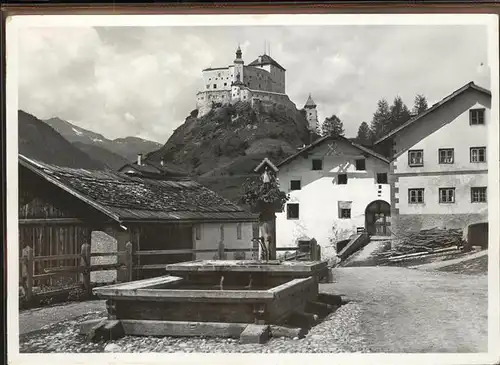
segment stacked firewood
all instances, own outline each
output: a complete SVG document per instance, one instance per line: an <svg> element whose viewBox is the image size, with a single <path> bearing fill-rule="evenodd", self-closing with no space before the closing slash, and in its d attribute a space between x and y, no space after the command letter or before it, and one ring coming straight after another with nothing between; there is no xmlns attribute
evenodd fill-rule
<svg viewBox="0 0 500 365"><path fill-rule="evenodd" d="M463 236L463 231L460 229L449 229L431 228L433 229L422 230L418 232L407 234L398 238L391 250L384 253L383 256L387 257L410 254L417 253L430 253L440 249L448 248L456 246L460 248L464 245Z"/></svg>

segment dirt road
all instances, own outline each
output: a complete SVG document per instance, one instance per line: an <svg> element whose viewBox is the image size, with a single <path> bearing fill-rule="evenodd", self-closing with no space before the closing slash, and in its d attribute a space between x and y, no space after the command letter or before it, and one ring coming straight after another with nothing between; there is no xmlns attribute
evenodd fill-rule
<svg viewBox="0 0 500 365"><path fill-rule="evenodd" d="M396 267L350 267L334 269L335 283L331 284L331 290L360 303L363 309L360 319L361 332L371 352L487 352L487 275L474 276L451 273L422 271Z"/></svg>

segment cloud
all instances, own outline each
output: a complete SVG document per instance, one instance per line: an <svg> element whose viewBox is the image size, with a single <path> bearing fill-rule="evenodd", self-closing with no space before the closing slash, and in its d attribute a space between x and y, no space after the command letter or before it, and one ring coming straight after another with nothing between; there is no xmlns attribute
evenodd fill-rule
<svg viewBox="0 0 500 365"><path fill-rule="evenodd" d="M151 27L21 28L19 44L19 107L43 119L58 116L111 138L135 135L164 143L195 106L195 94L201 83L201 70L208 67L227 66L234 60L236 47L240 44L246 65L264 52L265 41L270 45L271 56L287 69L287 94L301 108L310 92L317 104L320 120L336 113L343 121L347 135L354 136L361 121L370 121L378 100L385 97L390 103L398 94L411 107L415 94L424 94L431 104L473 79L486 87L489 83L489 71L487 63L486 26L442 26L330 26L178 27Z"/></svg>

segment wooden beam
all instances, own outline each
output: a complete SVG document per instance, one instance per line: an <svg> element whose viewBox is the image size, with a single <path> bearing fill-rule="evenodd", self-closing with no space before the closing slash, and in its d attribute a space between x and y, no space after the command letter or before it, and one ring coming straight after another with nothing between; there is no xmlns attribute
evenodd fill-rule
<svg viewBox="0 0 500 365"><path fill-rule="evenodd" d="M105 286L108 289L125 289L129 290L138 289L145 289L157 287L162 286L169 284L174 284L184 280L181 278L167 275L165 276L145 279L141 280L137 280L129 282L110 285ZM95 288L94 290L100 290L99 288Z"/></svg>
<svg viewBox="0 0 500 365"><path fill-rule="evenodd" d="M276 251L297 251L300 249L296 246L292 247L278 247L277 246Z"/></svg>
<svg viewBox="0 0 500 365"><path fill-rule="evenodd" d="M115 300L158 301L182 302L187 300L193 302L222 302L224 303L231 302L262 303L274 301L275 295L267 291L251 290L193 290L171 289L121 289L102 287L100 288L94 288L93 292L101 298L109 298Z"/></svg>
<svg viewBox="0 0 500 365"><path fill-rule="evenodd" d="M206 252L210 253L214 252L218 252L218 251L217 247L213 249L181 249L159 250L149 250L137 251L133 254L140 256L149 255L167 255L180 254L199 253Z"/></svg>
<svg viewBox="0 0 500 365"><path fill-rule="evenodd" d="M224 248L224 251L227 252L257 252L258 250L259 249L249 248Z"/></svg>
<svg viewBox="0 0 500 365"><path fill-rule="evenodd" d="M81 257L80 254L67 254L66 255L62 255L42 256L37 256L33 257L33 261L46 261L59 260L78 259Z"/></svg>
<svg viewBox="0 0 500 365"><path fill-rule="evenodd" d="M91 257L95 257L112 256L118 256L122 255L124 256L128 253L125 251L120 251L116 252L91 252Z"/></svg>
<svg viewBox="0 0 500 365"><path fill-rule="evenodd" d="M302 278L294 279L285 283L275 287L268 290L268 292L272 293L277 299L288 296L291 293L293 293L309 287L309 286L314 285L315 280L314 277L308 277Z"/></svg>
<svg viewBox="0 0 500 365"><path fill-rule="evenodd" d="M85 225L85 222L77 218L31 218L27 219L19 219L19 224L22 225L68 225L66 224L73 225Z"/></svg>
<svg viewBox="0 0 500 365"><path fill-rule="evenodd" d="M233 338L238 338L248 325L247 323L232 323L210 322L195 322L173 321L141 320L121 320L124 331L127 335L158 336L179 336L177 337L192 336L220 337Z"/></svg>

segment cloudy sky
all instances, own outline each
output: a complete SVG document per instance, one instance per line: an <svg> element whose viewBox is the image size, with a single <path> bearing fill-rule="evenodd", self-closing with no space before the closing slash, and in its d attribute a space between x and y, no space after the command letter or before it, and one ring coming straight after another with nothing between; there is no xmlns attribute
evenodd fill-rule
<svg viewBox="0 0 500 365"><path fill-rule="evenodd" d="M348 136L354 136L360 123L370 120L380 98L391 100L398 94L411 107L415 94L425 94L430 105L471 80L489 88L486 26L475 25L443 26L350 26L331 26L163 27L87 27L21 28L19 34L19 108L44 119L56 116L112 138L134 135L164 143L195 106L195 93L201 85L202 68L225 66L233 62L236 47L240 42L245 62L249 63L264 52L264 42L269 42L271 56L286 68L286 90L291 99L301 108L310 92L318 107L320 121L334 113L342 119Z"/></svg>

